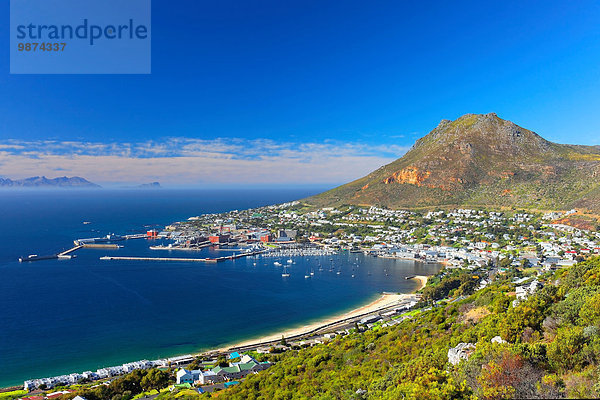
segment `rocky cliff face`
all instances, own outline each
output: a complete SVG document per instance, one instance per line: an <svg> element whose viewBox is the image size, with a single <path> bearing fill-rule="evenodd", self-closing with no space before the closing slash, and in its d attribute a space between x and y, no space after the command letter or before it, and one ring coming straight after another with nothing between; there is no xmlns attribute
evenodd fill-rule
<svg viewBox="0 0 600 400"><path fill-rule="evenodd" d="M316 204L377 204L392 207L411 207L453 205L514 206L526 208L558 209L595 203L600 171L600 150L598 146L563 145L550 142L533 132L492 114L467 114L454 121L444 120L426 136L418 140L409 152L399 159L358 180L307 200Z"/></svg>

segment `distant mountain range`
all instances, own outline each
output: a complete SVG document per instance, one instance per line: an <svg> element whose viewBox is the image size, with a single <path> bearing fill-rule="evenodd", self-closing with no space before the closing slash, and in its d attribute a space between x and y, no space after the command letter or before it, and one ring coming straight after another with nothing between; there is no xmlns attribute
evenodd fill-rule
<svg viewBox="0 0 600 400"><path fill-rule="evenodd" d="M51 187L70 188L100 188L100 186L85 179L80 177L59 177L50 179L43 176L41 177L37 176L23 179L15 180L7 178L0 178L0 188L47 188Z"/></svg>
<svg viewBox="0 0 600 400"><path fill-rule="evenodd" d="M590 146L558 144L546 140L535 133L491 113L487 114L467 114L454 121L444 120L426 136L418 140L412 148L401 158L359 179L321 194L309 198L305 201L316 206L348 204L379 205L395 208L406 208L452 206L478 206L511 207L530 209L553 210L577 208L600 212L600 146Z"/></svg>

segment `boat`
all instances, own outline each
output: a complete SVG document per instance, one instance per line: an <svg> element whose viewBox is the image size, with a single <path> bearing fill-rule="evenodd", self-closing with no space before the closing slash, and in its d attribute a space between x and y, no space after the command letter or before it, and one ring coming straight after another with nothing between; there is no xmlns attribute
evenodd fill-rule
<svg viewBox="0 0 600 400"><path fill-rule="evenodd" d="M288 264L292 264L293 262L293 260L292 259L288 259L287 262Z"/></svg>
<svg viewBox="0 0 600 400"><path fill-rule="evenodd" d="M282 266L282 264L281 263L276 261L275 263L274 261L274 265L277 266Z"/></svg>
<svg viewBox="0 0 600 400"><path fill-rule="evenodd" d="M283 274L282 272L282 277L290 277L290 273L288 272L287 267L284 267Z"/></svg>
<svg viewBox="0 0 600 400"><path fill-rule="evenodd" d="M89 221L83 221L84 226L85 225L90 224L92 223Z"/></svg>
<svg viewBox="0 0 600 400"><path fill-rule="evenodd" d="M314 269L311 269L310 276L314 276Z"/></svg>

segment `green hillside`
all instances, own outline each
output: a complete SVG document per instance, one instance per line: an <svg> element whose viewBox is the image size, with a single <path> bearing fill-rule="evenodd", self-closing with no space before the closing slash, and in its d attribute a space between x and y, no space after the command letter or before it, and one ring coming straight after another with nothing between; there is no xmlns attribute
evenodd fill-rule
<svg viewBox="0 0 600 400"><path fill-rule="evenodd" d="M357 180L308 199L308 203L318 206L346 204L379 205L394 208L449 206L483 206L527 208L560 210L580 207L593 211L600 211L600 148L596 146L566 145L549 142L533 132L500 118L495 114L467 114L454 121L444 120L430 133L416 142L412 149L401 158Z"/></svg>
<svg viewBox="0 0 600 400"><path fill-rule="evenodd" d="M473 293L477 273L458 272L433 281L425 290L424 296L434 308L413 314L398 325L359 333L318 346L282 355L277 364L264 373L250 377L238 386L222 394L227 399L441 399L561 398L565 396L573 398L597 398L600 394L599 366L600 360L600 258L595 258L567 269L538 278L545 286L513 308L515 285L510 274L496 280L494 284ZM460 343L472 343L476 348L469 358L453 366L448 360L448 350ZM491 342L498 335L507 343Z"/></svg>

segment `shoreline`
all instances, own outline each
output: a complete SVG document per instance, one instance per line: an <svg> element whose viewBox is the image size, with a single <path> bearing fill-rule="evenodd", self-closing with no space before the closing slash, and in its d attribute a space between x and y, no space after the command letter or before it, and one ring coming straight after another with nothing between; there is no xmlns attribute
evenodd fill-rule
<svg viewBox="0 0 600 400"><path fill-rule="evenodd" d="M219 348L218 351L224 351L235 348L253 346L259 347L263 344L276 341L281 340L282 336L286 338L303 335L335 323L340 322L346 319L356 317L363 314L375 312L379 310L390 306L413 295L411 294L382 294L379 298L367 304L343 313L329 317L295 328L288 329L264 336L234 343L230 345Z"/></svg>
<svg viewBox="0 0 600 400"><path fill-rule="evenodd" d="M418 280L420 284L420 288L419 286L415 291L418 291L424 288L426 285L429 278L428 276L422 275L415 275L412 279Z"/></svg>
<svg viewBox="0 0 600 400"><path fill-rule="evenodd" d="M281 340L282 336L287 339L293 338L297 339L305 335L310 336L318 333L321 334L328 332L323 330L329 328L333 331L335 326L341 324L346 323L350 320L374 314L402 304L411 300L418 300L417 292L424 288L428 280L429 276L419 275L415 275L409 279L419 281L419 286L408 293L394 293L384 292L376 299L345 312L317 320L298 327L279 330L274 333L259 337L243 340L201 351L189 353L187 354L195 357L203 355L225 354L239 349L248 348L257 348L268 345ZM0 388L0 393L8 390L21 388L21 386ZM177 357L177 355L171 357Z"/></svg>
<svg viewBox="0 0 600 400"><path fill-rule="evenodd" d="M411 278L419 281L419 286L410 293L398 294L383 293L380 297L375 300L347 312L322 319L294 328L279 331L268 335L237 342L230 344L211 351L226 352L232 349L251 347L261 347L261 345L281 340L282 336L285 338L296 337L309 334L323 328L343 322L349 319L374 313L384 310L409 299L413 299L417 291L421 290L427 284L428 276L418 275Z"/></svg>

